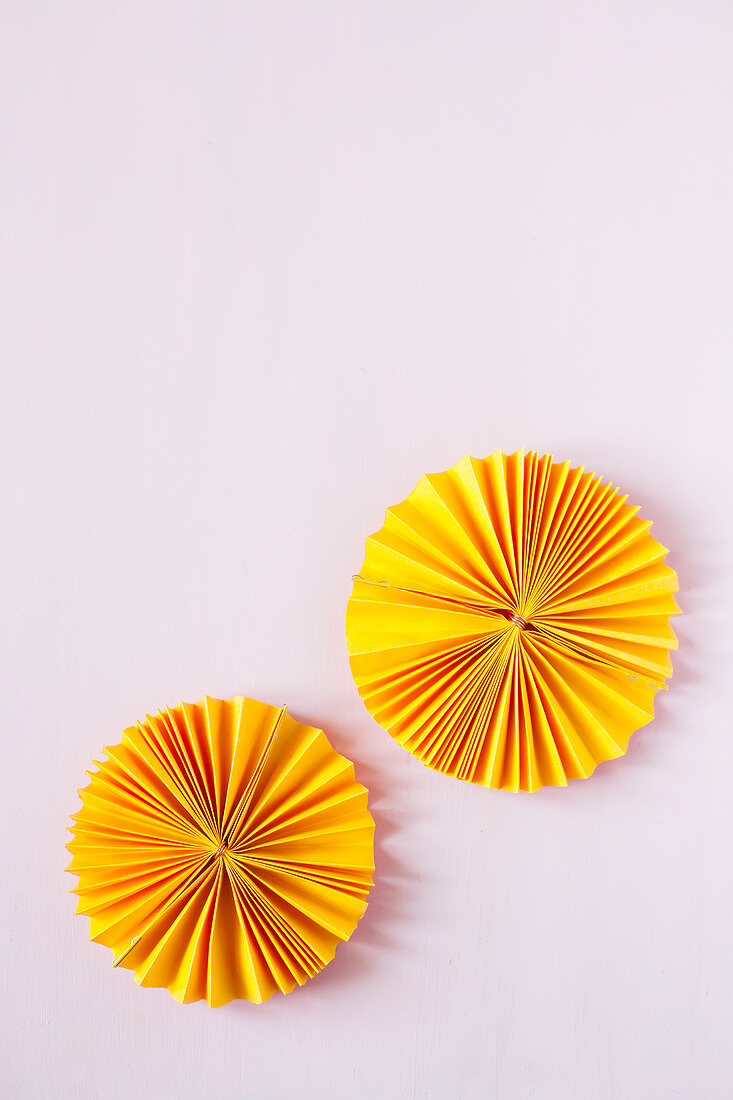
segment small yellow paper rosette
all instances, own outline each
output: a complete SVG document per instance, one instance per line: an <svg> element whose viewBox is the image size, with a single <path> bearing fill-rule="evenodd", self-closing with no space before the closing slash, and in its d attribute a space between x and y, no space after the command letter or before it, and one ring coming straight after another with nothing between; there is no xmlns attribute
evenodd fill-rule
<svg viewBox="0 0 733 1100"><path fill-rule="evenodd" d="M216 1007L237 998L261 1003L276 990L286 993L326 967L340 941L348 939L365 909L372 878L374 822L367 808L367 790L355 781L353 765L334 751L321 730L299 724L283 709L240 697L224 701L206 698L195 704L179 704L125 731L120 745L104 749L108 760L97 764L74 819L70 871L78 876L78 912L90 916L92 939L113 949L115 964L132 970L139 985L167 987L176 1000L186 1003L202 999Z"/></svg>
<svg viewBox="0 0 733 1100"><path fill-rule="evenodd" d="M631 734L653 717L653 696L671 674L669 651L678 645L668 617L679 610L672 596L679 586L674 571L663 562L668 551L654 539L625 496L593 474L532 452L496 453L481 461L467 456L446 472L424 476L406 500L387 510L383 528L367 540L364 562L348 603L346 629L352 674L370 714L401 744L431 769L485 786L528 791L590 775L598 763L624 754Z"/></svg>

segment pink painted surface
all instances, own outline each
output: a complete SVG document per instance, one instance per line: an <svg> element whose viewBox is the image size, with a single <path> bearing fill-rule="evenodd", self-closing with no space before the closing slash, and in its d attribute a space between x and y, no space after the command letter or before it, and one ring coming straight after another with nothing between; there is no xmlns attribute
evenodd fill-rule
<svg viewBox="0 0 733 1100"><path fill-rule="evenodd" d="M175 2L131 0L118 4L5 3L0 14L0 332L2 359L4 794L0 1092L7 1097L486 1100L713 1100L730 1096L733 967L730 946L733 738L731 731L730 309L733 267L732 9L712 2L539 3ZM586 464L621 485L653 520L681 580L680 646L671 688L626 757L567 789L516 797L464 786L423 769L368 718L350 678L342 626L351 577L386 505L404 498L422 472L523 443ZM90 762L144 711L207 693L286 702L298 718L322 725L371 790L377 829L377 885L359 930L321 977L285 999L218 1010L179 1007L164 991L138 989L73 914L63 832Z"/></svg>

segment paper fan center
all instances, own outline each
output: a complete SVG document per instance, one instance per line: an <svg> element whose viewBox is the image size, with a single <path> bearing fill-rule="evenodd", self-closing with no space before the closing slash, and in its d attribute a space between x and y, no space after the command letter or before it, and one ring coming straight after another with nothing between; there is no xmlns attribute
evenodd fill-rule
<svg viewBox="0 0 733 1100"><path fill-rule="evenodd" d="M222 857L227 850L228 846L225 840L222 841L213 853L213 858L216 859Z"/></svg>
<svg viewBox="0 0 733 1100"><path fill-rule="evenodd" d="M531 629L531 625L528 619L517 612L510 609L508 609L501 612L510 623L522 630Z"/></svg>

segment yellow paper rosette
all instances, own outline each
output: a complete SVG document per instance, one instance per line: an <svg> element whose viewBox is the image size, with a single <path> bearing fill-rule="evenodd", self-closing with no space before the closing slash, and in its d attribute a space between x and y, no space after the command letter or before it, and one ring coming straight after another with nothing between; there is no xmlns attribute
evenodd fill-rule
<svg viewBox="0 0 733 1100"><path fill-rule="evenodd" d="M373 871L373 820L367 808L367 790L355 780L353 765L332 749L322 730L299 724L281 708L240 697L224 701L206 698L195 704L180 704L125 730L121 744L105 749L106 756L80 794L83 806L73 817L70 871L77 875L78 912L90 916L92 939L113 949L114 964L132 970L139 985L165 987L183 1003L204 999L214 1007L238 998L261 1003L277 990L286 993L320 971L333 957L338 942L348 939L365 909Z"/></svg>
<svg viewBox="0 0 733 1100"><path fill-rule="evenodd" d="M431 769L485 786L528 791L590 775L598 763L624 754L631 734L653 717L653 698L671 674L669 651L678 645L668 617L679 610L672 595L678 588L676 573L664 561L667 551L649 533L650 526L618 491L596 475L532 452L506 455L498 451L481 461L467 456L448 471L424 476L406 500L387 510L384 526L367 540L364 562L348 603L346 624L349 658L356 685L371 715L401 744Z"/></svg>

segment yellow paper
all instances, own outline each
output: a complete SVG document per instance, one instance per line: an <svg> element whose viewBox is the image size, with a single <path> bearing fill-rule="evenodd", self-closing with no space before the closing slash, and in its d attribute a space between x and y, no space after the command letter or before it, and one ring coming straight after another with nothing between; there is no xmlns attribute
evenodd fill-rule
<svg viewBox="0 0 733 1100"><path fill-rule="evenodd" d="M78 876L78 912L90 916L92 940L112 948L115 964L132 970L139 985L167 987L177 1000L186 1003L202 999L217 1007L237 997L261 1003L276 990L286 993L320 971L333 957L338 943L349 938L364 910L372 880L374 822L367 808L367 790L355 781L353 765L333 750L321 730L299 724L283 709L240 697L224 701L206 698L195 704L180 704L125 730L121 744L105 749L106 756L80 794L83 806L73 817L70 871Z"/></svg>
<svg viewBox="0 0 733 1100"><path fill-rule="evenodd" d="M353 676L370 714L400 743L431 769L485 786L528 791L590 775L598 763L625 753L631 733L652 718L654 695L672 673L669 651L678 645L668 617L679 610L671 594L679 589L675 572L663 562L668 551L649 534L650 526L617 490L590 472L522 451L507 456L498 451L482 461L467 456L447 472L424 476L406 500L387 510L384 526L367 540L365 558L347 607L347 642Z"/></svg>

